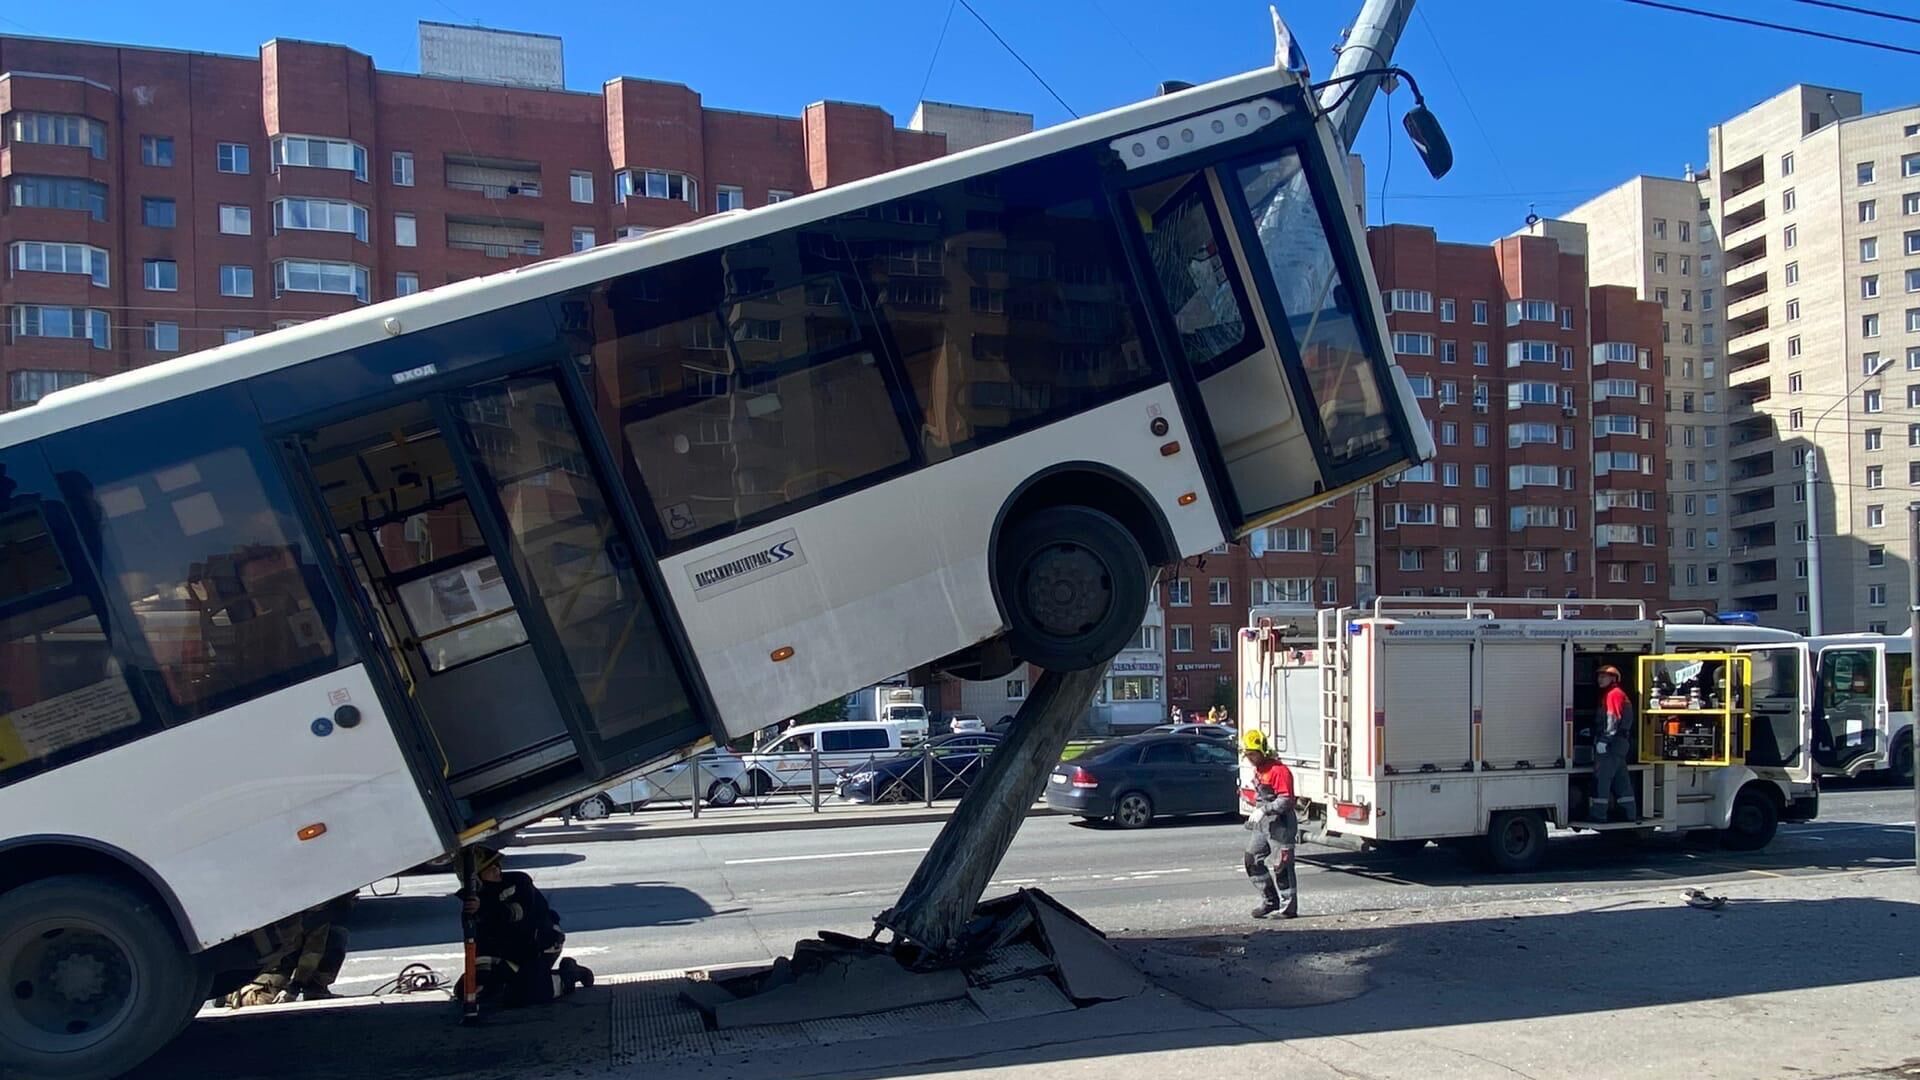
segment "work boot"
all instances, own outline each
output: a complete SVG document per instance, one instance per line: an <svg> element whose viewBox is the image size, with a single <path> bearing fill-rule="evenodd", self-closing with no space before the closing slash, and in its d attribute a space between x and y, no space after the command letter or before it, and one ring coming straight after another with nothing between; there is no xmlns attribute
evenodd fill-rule
<svg viewBox="0 0 1920 1080"><path fill-rule="evenodd" d="M564 958L558 963L557 974L559 975L563 994L569 994L579 987L592 987L595 978L592 970L581 965L573 958Z"/></svg>
<svg viewBox="0 0 1920 1080"><path fill-rule="evenodd" d="M1278 904L1263 903L1252 911L1252 917L1256 919L1265 919L1275 912L1280 910Z"/></svg>

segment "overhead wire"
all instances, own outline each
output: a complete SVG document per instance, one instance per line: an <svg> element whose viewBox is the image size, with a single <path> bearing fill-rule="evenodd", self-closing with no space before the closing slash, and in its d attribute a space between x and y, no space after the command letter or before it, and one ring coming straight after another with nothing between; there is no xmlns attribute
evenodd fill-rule
<svg viewBox="0 0 1920 1080"><path fill-rule="evenodd" d="M1793 34L1805 37L1919 57L1920 49L1895 44L1817 30L1805 27L1729 14L1658 0L1619 0L1623 3L1729 23Z"/></svg>
<svg viewBox="0 0 1920 1080"><path fill-rule="evenodd" d="M969 0L958 0L961 6L965 8L1014 59L1040 84L1067 113L1075 119L1080 119L1080 114L1071 107L1052 86L993 26L972 4Z"/></svg>
<svg viewBox="0 0 1920 1080"><path fill-rule="evenodd" d="M1901 22L1913 25L1920 25L1920 17L1891 12L1828 0L1794 0L1805 5Z"/></svg>
<svg viewBox="0 0 1920 1080"><path fill-rule="evenodd" d="M924 101L928 86L953 16L958 0L949 0L945 15L930 56L916 100Z"/></svg>

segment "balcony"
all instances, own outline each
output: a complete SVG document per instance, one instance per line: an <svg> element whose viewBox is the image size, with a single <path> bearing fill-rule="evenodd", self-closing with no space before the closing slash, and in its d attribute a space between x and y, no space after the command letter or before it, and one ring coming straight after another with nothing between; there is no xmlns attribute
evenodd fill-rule
<svg viewBox="0 0 1920 1080"><path fill-rule="evenodd" d="M538 163L505 159L448 155L445 159L446 186L449 190L472 192L494 199L521 197L537 198L542 195L541 172Z"/></svg>
<svg viewBox="0 0 1920 1080"><path fill-rule="evenodd" d="M1730 377L1730 416L1749 414L1753 412L1755 407L1771 399L1771 384L1768 367L1763 366L1749 366L1740 373L1746 377L1737 379Z"/></svg>
<svg viewBox="0 0 1920 1080"><path fill-rule="evenodd" d="M1762 231L1751 235L1738 244L1728 246L1725 253L1726 269L1725 280L1730 283L1742 278L1741 270L1749 267L1754 261L1764 258L1768 253L1765 233Z"/></svg>
<svg viewBox="0 0 1920 1080"><path fill-rule="evenodd" d="M1734 609L1761 612L1777 611L1781 605L1778 593L1763 593L1736 595L1732 599Z"/></svg>
<svg viewBox="0 0 1920 1080"><path fill-rule="evenodd" d="M1769 328L1764 311L1757 320L1752 319L1739 330L1729 322L1727 331L1726 348L1730 358L1744 354L1754 349L1764 347L1768 340Z"/></svg>
<svg viewBox="0 0 1920 1080"><path fill-rule="evenodd" d="M1736 587L1747 587L1772 583L1778 580L1778 563L1776 559L1769 558L1742 562L1736 561L1732 567L1732 584Z"/></svg>
<svg viewBox="0 0 1920 1080"><path fill-rule="evenodd" d="M1720 179L1720 196L1723 214L1728 213L1757 197L1764 197L1765 163L1764 156L1757 156L1736 166L1722 167Z"/></svg>
<svg viewBox="0 0 1920 1080"><path fill-rule="evenodd" d="M1737 326L1746 326L1757 316L1761 317L1760 325L1764 326L1769 296L1765 289L1760 289L1738 299L1730 300L1725 310L1729 338L1735 334Z"/></svg>
<svg viewBox="0 0 1920 1080"><path fill-rule="evenodd" d="M1770 520L1748 525L1735 525L1732 531L1732 553L1735 558L1754 559L1773 557L1777 549L1777 526L1775 521Z"/></svg>
<svg viewBox="0 0 1920 1080"><path fill-rule="evenodd" d="M543 227L537 222L502 219L480 220L449 216L446 224L448 249L478 252L492 258L541 257L544 253Z"/></svg>
<svg viewBox="0 0 1920 1080"><path fill-rule="evenodd" d="M1736 526L1764 524L1777 509L1777 486L1770 483L1764 487L1753 491L1736 492L1732 502L1731 523ZM1745 478L1748 483L1772 476L1770 472Z"/></svg>
<svg viewBox="0 0 1920 1080"><path fill-rule="evenodd" d="M1724 237L1727 248L1738 248L1761 235L1754 230L1762 230L1767 223L1766 204L1763 197L1755 200L1736 211L1729 211L1724 218Z"/></svg>

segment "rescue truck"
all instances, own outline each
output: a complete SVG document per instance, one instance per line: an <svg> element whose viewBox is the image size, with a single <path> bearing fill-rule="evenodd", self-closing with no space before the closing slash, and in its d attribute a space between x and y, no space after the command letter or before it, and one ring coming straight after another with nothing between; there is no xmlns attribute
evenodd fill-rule
<svg viewBox="0 0 1920 1080"><path fill-rule="evenodd" d="M1254 608L1238 642L1243 725L1265 731L1272 752L1292 768L1308 841L1405 851L1436 842L1477 850L1497 871L1525 871L1544 858L1549 828L1638 833L1717 830L1724 847L1752 851L1770 843L1780 821L1811 820L1819 809L1812 751L1812 671L1805 639L1784 631L1710 624L1670 625L1637 601L1382 597L1363 607L1264 606ZM1601 666L1618 668L1635 705L1638 736L1630 773L1640 807L1639 821L1588 821Z"/></svg>

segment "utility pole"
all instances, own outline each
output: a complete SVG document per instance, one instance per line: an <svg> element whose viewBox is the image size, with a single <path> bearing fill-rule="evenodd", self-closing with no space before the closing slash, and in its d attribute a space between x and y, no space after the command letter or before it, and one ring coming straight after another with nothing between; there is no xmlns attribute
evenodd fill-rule
<svg viewBox="0 0 1920 1080"><path fill-rule="evenodd" d="M1818 504L1817 486L1819 449L1817 443L1810 440L1805 457L1806 521L1806 555L1808 567L1809 636L1818 636L1823 632L1822 617L1822 582L1817 508Z"/></svg>
<svg viewBox="0 0 1920 1080"><path fill-rule="evenodd" d="M1329 78L1336 78L1362 70L1390 66L1399 39L1413 11L1415 0L1365 0L1362 9L1339 49L1338 59ZM1320 103L1324 109L1345 95L1345 100L1328 114L1343 147L1351 149L1367 116L1375 92L1391 76L1379 75L1330 86L1323 91Z"/></svg>
<svg viewBox="0 0 1920 1080"><path fill-rule="evenodd" d="M1910 642L1920 641L1920 500L1909 504L1910 545L1909 552L1910 602L1909 606L1910 622L1907 632ZM1915 820L1915 849L1916 871L1920 873L1920 767L1914 770ZM1920 731L1910 730L1910 757L1920 750ZM1886 691L1890 694L1895 690L1889 686Z"/></svg>

